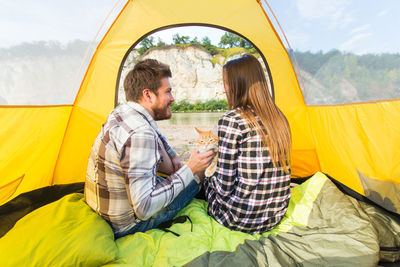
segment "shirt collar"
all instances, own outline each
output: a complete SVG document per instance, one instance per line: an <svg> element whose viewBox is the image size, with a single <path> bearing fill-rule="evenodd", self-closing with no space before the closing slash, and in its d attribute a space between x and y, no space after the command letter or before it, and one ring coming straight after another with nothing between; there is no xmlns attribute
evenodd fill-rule
<svg viewBox="0 0 400 267"><path fill-rule="evenodd" d="M158 127L154 119L150 114L141 104L134 102L127 102L127 105L138 112L143 115L152 127L153 128L158 132Z"/></svg>

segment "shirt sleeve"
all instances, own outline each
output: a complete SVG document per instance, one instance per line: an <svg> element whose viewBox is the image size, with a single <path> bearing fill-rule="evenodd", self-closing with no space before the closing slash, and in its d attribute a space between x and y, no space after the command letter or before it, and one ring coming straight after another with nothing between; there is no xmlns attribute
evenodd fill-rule
<svg viewBox="0 0 400 267"><path fill-rule="evenodd" d="M219 140L218 161L216 170L213 176L209 179L208 184L218 195L225 197L230 196L234 188L235 180L237 176L238 162L239 144L241 137L241 133L238 122L236 121L234 117L224 115L218 122L218 128L217 126Z"/></svg>
<svg viewBox="0 0 400 267"><path fill-rule="evenodd" d="M163 181L157 180L156 169L160 156L158 152L157 139L153 131L146 129L146 130L132 134L125 144L121 158L121 164L127 190L128 198L137 217L142 220L146 220L163 208L170 204L183 189L194 179L193 174L189 167L185 165L176 172Z"/></svg>

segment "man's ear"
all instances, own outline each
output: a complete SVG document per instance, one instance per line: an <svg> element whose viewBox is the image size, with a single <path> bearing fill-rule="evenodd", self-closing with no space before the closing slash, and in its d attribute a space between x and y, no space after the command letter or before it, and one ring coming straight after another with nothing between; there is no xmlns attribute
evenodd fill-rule
<svg viewBox="0 0 400 267"><path fill-rule="evenodd" d="M146 101L144 102L152 103L153 101L153 92L149 89L145 88L142 92L142 98Z"/></svg>

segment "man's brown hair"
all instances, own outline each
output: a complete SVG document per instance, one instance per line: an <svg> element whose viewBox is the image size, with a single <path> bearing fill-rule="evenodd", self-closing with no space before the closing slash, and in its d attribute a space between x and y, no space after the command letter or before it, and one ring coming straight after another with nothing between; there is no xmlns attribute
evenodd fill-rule
<svg viewBox="0 0 400 267"><path fill-rule="evenodd" d="M172 76L169 65L160 62L154 59L147 59L137 62L134 67L127 75L124 81L124 88L127 101L132 101L137 102L141 99L143 90L147 88L157 95L158 95L158 89L161 85L161 80L165 77L170 77Z"/></svg>

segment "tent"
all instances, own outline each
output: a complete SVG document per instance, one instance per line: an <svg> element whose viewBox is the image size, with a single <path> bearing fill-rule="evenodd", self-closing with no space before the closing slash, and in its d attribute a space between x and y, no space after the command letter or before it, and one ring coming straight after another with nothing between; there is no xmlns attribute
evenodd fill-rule
<svg viewBox="0 0 400 267"><path fill-rule="evenodd" d="M259 0L184 1L180 0L163 1L155 0L129 0L125 5L107 32L94 53L73 104L66 105L26 106L0 106L0 139L4 141L0 147L0 194L5 195L9 190L9 186L17 186L7 200L29 191L48 186L84 182L87 161L92 143L107 115L114 108L122 62L132 48L145 37L158 30L179 26L198 25L214 27L230 31L246 38L258 49L268 63L275 101L289 120L293 137L292 168L292 178L308 177L318 172L323 172L361 195L367 195L362 185L371 184L363 181L372 179L375 192L379 190L379 182L387 182L398 187L400 179L400 99L339 105L315 106L306 106L302 93L291 59ZM395 192L391 199L399 213L398 197Z"/></svg>
<svg viewBox="0 0 400 267"><path fill-rule="evenodd" d="M180 1L128 1L98 46L85 75L73 105L23 106L0 106L1 131L0 136L3 141L0 147L0 187L5 185L24 175L23 179L14 195L45 186L84 181L86 165L91 145L99 129L109 112L113 108L120 65L130 48L152 32L171 27L187 25L206 25L229 30L245 37L254 44L267 60L271 74L276 102L288 118L293 136L293 177L307 177L321 170L363 195L363 190L358 172L373 179L400 182L400 103L398 99L393 100L341 105L319 106L306 106L293 66L284 46L263 9L260 1Z"/></svg>

